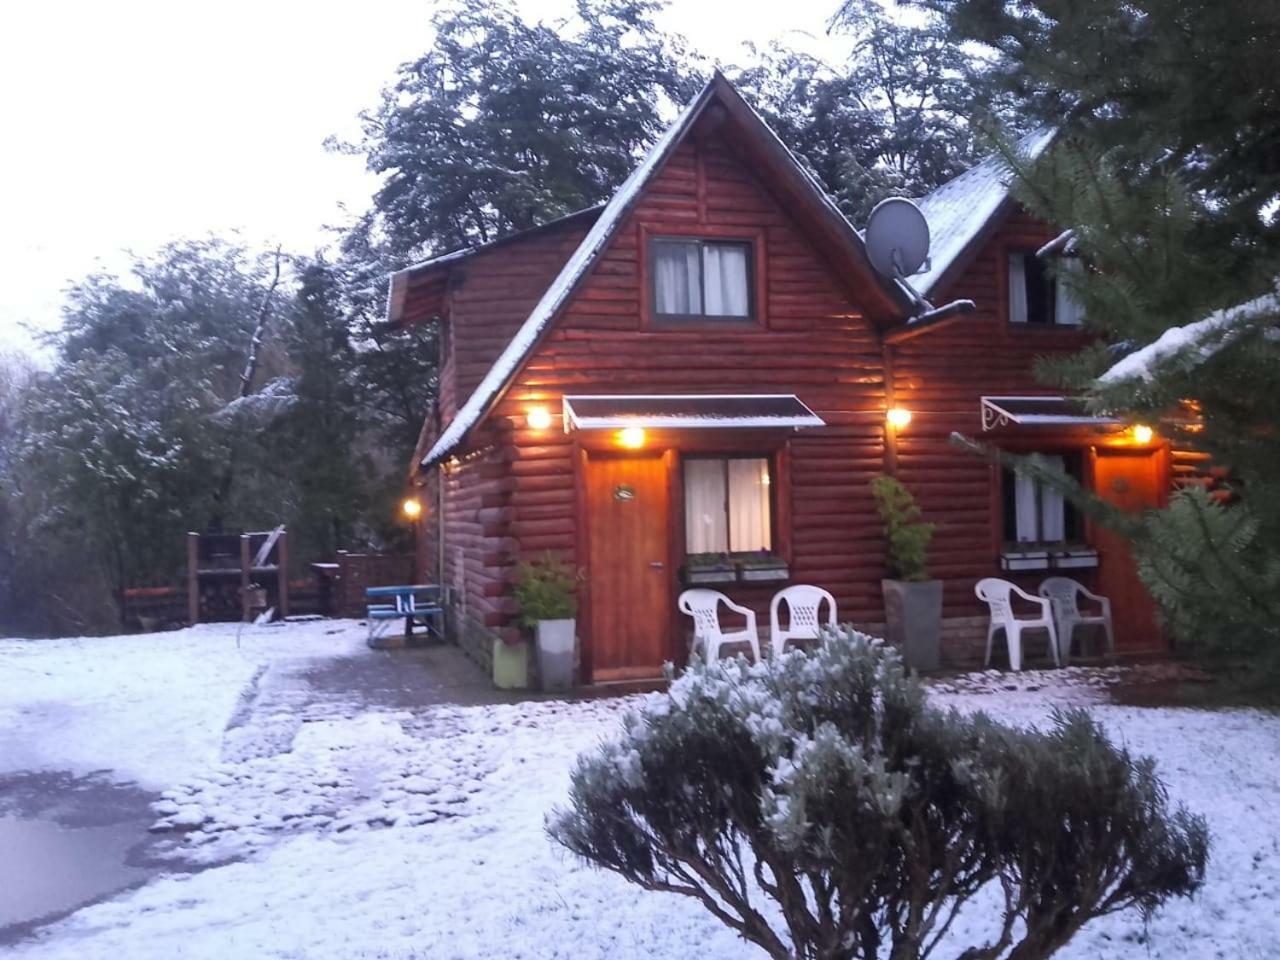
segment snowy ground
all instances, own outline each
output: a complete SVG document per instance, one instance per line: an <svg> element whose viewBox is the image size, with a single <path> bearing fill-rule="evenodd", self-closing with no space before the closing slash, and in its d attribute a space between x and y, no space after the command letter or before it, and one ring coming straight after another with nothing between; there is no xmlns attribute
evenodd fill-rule
<svg viewBox="0 0 1280 960"><path fill-rule="evenodd" d="M613 731L631 700L417 707L314 694L303 678L314 665L369 657L358 626L322 623L245 634L237 650L233 631L212 627L148 637L52 642L0 641L0 773L7 769L112 769L165 792L155 806L157 844L176 865L205 864L203 872L164 874L133 891L81 910L8 951L13 957L262 958L575 958L699 957L710 960L759 956L691 903L672 896L646 893L562 857L542 833L544 813L563 798L573 757ZM1259 958L1276 956L1280 933L1274 904L1280 899L1280 718L1254 712L1118 707L1105 704L1105 687L1123 677L1119 671L1076 670L974 675L939 684L936 698L1021 723L1041 722L1058 703L1086 703L1127 746L1158 757L1174 798L1209 816L1215 841L1208 883L1197 900L1168 906L1146 929L1137 916L1110 917L1091 926L1060 956L1071 958ZM391 660L397 669L422 669L414 660Z"/></svg>

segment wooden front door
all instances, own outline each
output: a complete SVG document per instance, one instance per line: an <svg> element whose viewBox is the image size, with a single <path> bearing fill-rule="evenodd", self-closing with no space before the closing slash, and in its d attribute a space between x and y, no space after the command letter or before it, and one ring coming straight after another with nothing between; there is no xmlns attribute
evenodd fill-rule
<svg viewBox="0 0 1280 960"><path fill-rule="evenodd" d="M1110 597L1117 650L1121 652L1137 652L1163 649L1166 645L1158 625L1155 604L1139 578L1129 545L1122 537L1099 526L1094 532L1094 545L1099 552L1098 593ZM1164 498L1164 459L1160 452L1099 450L1094 463L1094 489L1101 498L1125 511L1134 512L1162 505Z"/></svg>
<svg viewBox="0 0 1280 960"><path fill-rule="evenodd" d="M586 460L587 524L589 543L589 662L593 681L659 677L670 654L669 635L672 598L668 560L669 503L666 462L660 457L599 457Z"/></svg>

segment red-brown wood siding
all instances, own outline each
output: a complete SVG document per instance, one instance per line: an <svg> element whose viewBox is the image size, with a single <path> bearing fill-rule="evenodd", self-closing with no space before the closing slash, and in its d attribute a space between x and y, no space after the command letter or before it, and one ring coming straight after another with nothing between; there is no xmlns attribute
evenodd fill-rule
<svg viewBox="0 0 1280 960"><path fill-rule="evenodd" d="M777 512L791 517L792 570L796 580L821 583L834 592L845 616L879 620L880 538L866 483L883 469L883 382L878 338L823 256L759 181L745 169L725 142L717 139L679 147L627 218L544 342L525 365L494 414L512 423L514 535L526 557L548 548L576 556L573 439L555 429L536 433L524 423L525 410L537 402L557 410L562 393L620 392L795 393L829 424L824 429L796 434L787 444L787 501ZM695 330L648 322L644 235L692 232L708 237L750 235L764 240L757 321L737 325L701 325ZM764 610L772 590L762 587L729 591Z"/></svg>
<svg viewBox="0 0 1280 960"><path fill-rule="evenodd" d="M469 619L514 639L514 608L506 594L516 561L551 549L584 566L580 437L527 427L528 407L541 404L557 414L564 393L796 393L828 426L792 435L775 454L779 478L777 519L790 525L779 537L795 581L820 584L835 594L842 619L873 624L882 620L883 543L867 484L885 469L886 359L895 403L913 411L913 422L896 438L896 468L937 526L932 571L944 581L947 616L973 616L982 612L971 592L976 579L996 573L994 531L1001 518L993 467L947 442L952 431L980 435L979 399L982 395L1054 393L1035 381L1033 363L1038 354L1079 349L1085 338L1077 331L1011 329L1004 320L1007 251L1038 248L1055 233L1016 210L989 236L978 255L933 299L971 298L979 305L974 315L887 348L827 259L724 139L713 137L681 144L638 201L562 313L450 469L446 490L445 582L464 589ZM757 267L758 315L751 323L683 329L649 322L645 238L665 233L751 237L764 248ZM573 247L567 232L560 246L506 248L469 262L463 283L451 292L456 375L444 422L487 369ZM764 615L774 586L728 589ZM679 511L673 514L673 551L683 532Z"/></svg>
<svg viewBox="0 0 1280 960"><path fill-rule="evenodd" d="M996 573L996 546L1002 521L996 469L980 457L959 450L949 442L952 433L981 438L980 398L984 395L1054 395L1062 392L1037 381L1033 371L1038 355L1079 350L1088 340L1079 330L1031 328L1007 323L1007 258L1011 251L1038 249L1058 232L1016 208L999 224L957 278L932 294L935 304L957 299L973 299L977 311L958 322L907 340L894 347L893 384L895 404L911 410L914 419L897 437L898 477L912 490L927 517L938 524L931 550L931 573L944 581L944 615L973 615L986 610L973 595L976 580Z"/></svg>

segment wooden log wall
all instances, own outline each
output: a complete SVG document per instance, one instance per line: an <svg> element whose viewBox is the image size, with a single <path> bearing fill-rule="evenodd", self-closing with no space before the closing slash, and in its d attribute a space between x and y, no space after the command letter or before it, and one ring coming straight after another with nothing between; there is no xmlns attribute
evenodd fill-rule
<svg viewBox="0 0 1280 960"><path fill-rule="evenodd" d="M799 581L821 583L833 591L845 616L881 620L879 583L883 567L882 545L867 483L883 469L883 379L879 339L821 253L763 185L740 163L730 142L714 137L682 144L644 194L557 323L512 386L494 416L510 424L509 454L515 486L506 502L516 510L509 529L525 558L551 548L578 564L576 537L572 439L558 430L534 431L524 423L528 407L539 404L558 410L563 393L620 392L797 393L829 426L790 439L788 497L794 532L793 575ZM647 316L646 237L681 232L704 237L745 237L763 245L756 324L654 325ZM766 614L771 588L744 587L729 592Z"/></svg>
<svg viewBox="0 0 1280 960"><path fill-rule="evenodd" d="M867 483L887 468L884 411L889 400L914 412L912 424L895 439L895 468L939 527L933 553L933 571L945 581L945 614L969 628L981 612L971 592L976 579L996 572L991 527L1001 519L990 466L947 442L952 431L980 434L979 399L984 394L1052 394L1033 378L1036 355L1078 349L1084 341L1079 331L1011 329L1005 321L1006 255L1012 249L1038 249L1054 232L1015 210L962 273L933 299L971 298L979 304L976 315L890 347L857 307L857 295L804 229L740 160L741 152L718 133L692 138L678 148L625 220L583 284L445 478L445 571L466 635L517 638L509 587L515 563L550 550L579 565L574 440L555 426L538 432L525 423L529 407L541 404L557 415L564 393L795 393L828 424L787 441L779 492L792 524L790 563L794 581L822 584L836 595L842 619L875 624L883 619L879 580L884 574L883 542ZM471 259L450 289L454 397L442 400L443 423L489 367L587 228L579 224ZM756 324L657 325L648 317L647 237L681 234L751 239L758 247ZM773 589L762 586L727 591L764 614Z"/></svg>
<svg viewBox="0 0 1280 960"><path fill-rule="evenodd" d="M984 395L1054 395L1061 392L1036 381L1034 370L1036 356L1078 350L1088 342L1085 334L1075 329L1017 326L1007 323L1007 261L1010 251L1037 250L1056 235L1056 231L1014 208L957 277L930 295L938 305L957 298L974 300L976 313L945 327L916 336L893 347L893 387L895 403L912 411L912 423L898 435L898 476L913 492L927 517L938 524L931 550L931 573L944 581L944 614L963 617L986 610L973 596L973 586L980 577L996 575L997 559L993 545L993 526L1002 523L996 469L977 456L960 451L948 440L953 432L981 439L980 398Z"/></svg>
<svg viewBox="0 0 1280 960"><path fill-rule="evenodd" d="M479 253L449 270L444 356L438 405L442 419L446 424L479 383L546 290L592 224L590 219L575 219L540 232L525 242L515 241Z"/></svg>

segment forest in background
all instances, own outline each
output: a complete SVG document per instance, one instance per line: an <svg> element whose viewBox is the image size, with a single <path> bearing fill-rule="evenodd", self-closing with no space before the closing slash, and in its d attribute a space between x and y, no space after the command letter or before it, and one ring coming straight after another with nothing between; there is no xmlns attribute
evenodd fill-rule
<svg viewBox="0 0 1280 960"><path fill-rule="evenodd" d="M382 325L388 273L431 255L494 239L605 200L714 66L654 23L660 5L644 0L582 0L568 22L528 23L507 0L437 6L423 56L401 65L362 119L363 136L327 147L361 155L381 183L368 207L326 252L248 249L233 237L195 237L136 258L128 275L88 275L69 289L49 366L15 356L0 357L0 634L94 633L118 630L124 588L181 582L186 530L288 528L296 568L344 549L404 549L410 536L397 511L417 433L434 397L438 357L433 325L391 331ZM1020 172L1022 201L1052 222L1074 225L1080 255L1103 269L1073 278L1105 346L1044 376L1086 392L1115 351L1150 342L1165 329L1264 291L1278 274L1276 209L1280 203L1280 100L1272 58L1280 28L1276 5L1188 0L916 0L901 17L877 0L849 0L827 22L795 26L833 32L849 53L834 65L782 47L746 50L739 64L719 64L858 226L885 195L922 195L1028 129L1050 122L1062 131L1047 163ZM1156 419L1170 398L1195 398L1208 416L1199 442L1232 458L1242 475L1233 492L1247 526L1201 534L1208 513L1132 536L1189 545L1175 572L1193 578L1206 545L1230 554L1232 617L1197 597L1189 632L1231 625L1271 639L1280 620L1274 480L1275 345L1260 323L1241 340L1249 349L1217 352L1206 369L1174 371L1137 391L1110 391L1111 407ZM1176 608L1188 591L1178 588L1160 602Z"/></svg>
<svg viewBox="0 0 1280 960"><path fill-rule="evenodd" d="M295 571L344 549L408 549L412 537L398 510L416 437L435 393L437 341L431 325L391 332L382 325L389 272L426 257L502 236L604 201L714 66L653 24L658 5L641 0L585 0L569 22L528 23L510 2L441 6L430 22L431 48L391 77L382 99L362 117L363 138L327 147L361 154L382 184L365 212L327 252L251 250L232 237L194 237L135 258L128 276L91 274L69 288L47 369L17 355L0 357L0 634L96 633L120 629L124 588L182 583L186 531L261 529L287 524ZM875 15L875 3L833 25L850 49L847 62L830 66L785 48L751 51L744 66L723 66L855 218L889 193L921 194L966 168L978 154L974 90L937 24L905 27Z"/></svg>

